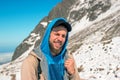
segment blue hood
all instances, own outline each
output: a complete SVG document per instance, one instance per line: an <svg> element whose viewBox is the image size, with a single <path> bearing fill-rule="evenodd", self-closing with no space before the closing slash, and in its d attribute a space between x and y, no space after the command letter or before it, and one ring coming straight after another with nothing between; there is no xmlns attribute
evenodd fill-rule
<svg viewBox="0 0 120 80"><path fill-rule="evenodd" d="M67 21L63 18L56 18L52 20L48 25L45 32L40 46L41 50L46 57L49 63L57 63L55 62L59 63L59 59L60 61L62 57L63 58L66 51L66 46L68 42L68 35L67 35L65 43L64 43L62 51L59 53L61 54L55 57L52 56L50 51L49 42L50 34L53 27L56 22L56 21L60 20L64 20L65 22Z"/></svg>
<svg viewBox="0 0 120 80"><path fill-rule="evenodd" d="M67 21L63 18L56 18L52 20L48 25L45 32L41 43L40 48L42 52L46 58L48 63L48 73L49 77L47 78L50 78L46 80L63 80L64 72L65 71L64 64L64 58L66 51L66 46L68 42L68 34L67 34L65 42L61 51L59 54L60 55L54 56L53 57L50 51L49 42L49 40L51 31L55 24L58 20L64 20L65 22Z"/></svg>

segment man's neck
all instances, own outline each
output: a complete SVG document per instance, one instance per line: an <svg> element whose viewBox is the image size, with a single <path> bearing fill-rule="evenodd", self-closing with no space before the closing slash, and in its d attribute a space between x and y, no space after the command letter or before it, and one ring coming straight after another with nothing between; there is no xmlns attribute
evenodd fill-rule
<svg viewBox="0 0 120 80"><path fill-rule="evenodd" d="M52 56L56 56L60 53L60 49L59 51L57 50L51 50L51 51Z"/></svg>

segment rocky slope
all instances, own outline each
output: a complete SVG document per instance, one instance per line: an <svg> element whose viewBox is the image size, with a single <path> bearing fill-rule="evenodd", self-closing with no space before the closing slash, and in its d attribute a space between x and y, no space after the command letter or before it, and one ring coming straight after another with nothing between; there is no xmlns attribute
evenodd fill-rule
<svg viewBox="0 0 120 80"><path fill-rule="evenodd" d="M50 11L49 15L43 18L40 22L30 34L16 49L14 54L12 58L13 62L0 66L0 80L12 80L17 79L15 80L20 80L20 68L22 61L28 54L33 48L38 46L42 38L45 29L50 20L56 17L65 17L71 24L73 29L71 33L70 32L68 48L70 53L74 56L75 62L76 62L80 77L81 77L87 80L120 80L120 30L120 0L63 0L62 2L57 5ZM5 79L6 77L10 77L9 79Z"/></svg>

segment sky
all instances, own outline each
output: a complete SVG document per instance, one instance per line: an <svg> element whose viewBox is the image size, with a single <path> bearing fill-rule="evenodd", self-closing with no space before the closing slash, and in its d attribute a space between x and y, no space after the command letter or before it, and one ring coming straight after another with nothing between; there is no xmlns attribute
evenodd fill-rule
<svg viewBox="0 0 120 80"><path fill-rule="evenodd" d="M5 53L13 53L16 47L25 39L40 21L42 19L46 16L47 16L50 11L55 6L60 2L63 0L0 0L0 54Z"/></svg>
<svg viewBox="0 0 120 80"><path fill-rule="evenodd" d="M23 40L27 37L28 37L31 32L41 20L42 19L46 16L48 16L49 13L52 9L54 7L60 2L62 2L62 0L0 0L0 65L2 64L10 61L15 50L18 45L22 43Z"/></svg>

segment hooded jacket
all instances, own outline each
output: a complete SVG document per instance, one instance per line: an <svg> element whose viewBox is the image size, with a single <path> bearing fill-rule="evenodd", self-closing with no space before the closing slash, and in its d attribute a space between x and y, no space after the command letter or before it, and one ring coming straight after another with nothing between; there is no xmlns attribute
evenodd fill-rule
<svg viewBox="0 0 120 80"><path fill-rule="evenodd" d="M56 56L52 56L52 54L50 50L49 44L49 40L51 31L54 26L56 27L60 27L58 26L61 25L61 24L65 26L67 29L69 32L69 30L71 27L69 24L69 22L68 24L64 18L56 18L52 20L47 27L47 28L44 35L43 39L41 43L40 48L41 51L45 57L47 61L48 71L47 70L48 74L48 77L47 75L48 80L54 80L52 79L57 80L64 80L64 76L65 72L63 71L65 71L64 64L64 59L66 51L66 46L68 41L68 31L67 33L66 39L63 46L62 45L62 49L60 53L58 53L60 54Z"/></svg>
<svg viewBox="0 0 120 80"><path fill-rule="evenodd" d="M68 57L66 46L67 46L68 40L69 31L71 31L71 27L66 21L64 18L57 18L53 20L48 24L48 25L45 32L42 40L40 46L33 50L30 54L30 55L34 56L34 59L35 57L38 59L35 59L36 64L40 66L34 66L37 68L33 71L36 73L32 75L37 75L36 78L33 76L33 79L29 79L29 80L37 80L39 75L37 74L39 73L43 75L45 77L43 77L44 79L42 80L70 80L71 77L70 76L67 72L65 68L64 67L64 62ZM51 54L49 44L49 40L51 31L54 26L56 26L60 25L61 24L65 25L65 27L66 27L68 31L65 42L60 53L58 53L60 54L54 57ZM29 62L27 60L30 60L28 59L23 62L24 63L25 63L25 64ZM23 79L23 76L22 79L23 80L24 80L26 79ZM75 80L74 78L71 80ZM26 65L23 65L23 66L24 67ZM27 77L26 80L27 80L28 80L28 79ZM35 63L33 62L32 62L33 64ZM24 68L21 69L24 70ZM24 71L23 73L25 74ZM80 79L75 79L78 80ZM41 80L41 76L40 79ZM39 69L41 70L38 70Z"/></svg>

